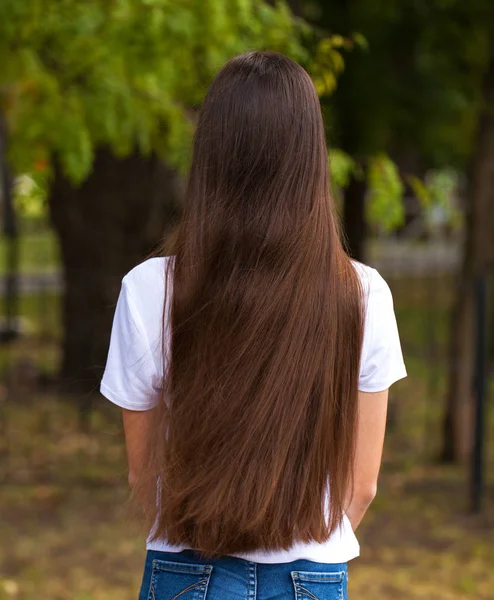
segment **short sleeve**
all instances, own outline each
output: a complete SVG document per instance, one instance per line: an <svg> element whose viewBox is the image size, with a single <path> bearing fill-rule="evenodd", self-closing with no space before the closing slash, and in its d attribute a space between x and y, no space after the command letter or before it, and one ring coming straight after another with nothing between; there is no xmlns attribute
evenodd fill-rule
<svg viewBox="0 0 494 600"><path fill-rule="evenodd" d="M140 411L147 410L156 405L160 392L160 378L142 319L137 311L124 277L115 311L106 366L100 386L100 390L103 395L118 406L131 410Z"/></svg>
<svg viewBox="0 0 494 600"><path fill-rule="evenodd" d="M359 378L359 390L366 392L376 392L386 390L394 383L407 375L402 353L397 323L394 311L392 294L387 283L375 269L371 269L367 302L362 353Z"/></svg>

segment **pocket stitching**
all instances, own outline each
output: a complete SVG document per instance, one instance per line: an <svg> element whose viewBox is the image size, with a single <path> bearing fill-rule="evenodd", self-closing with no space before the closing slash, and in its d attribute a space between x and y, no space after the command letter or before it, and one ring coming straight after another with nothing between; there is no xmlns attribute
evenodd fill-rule
<svg viewBox="0 0 494 600"><path fill-rule="evenodd" d="M303 582L309 583L332 584L338 584L339 586L338 595L341 600L343 597L343 588L345 576L345 571L325 572L308 572L292 571L291 576L295 592L296 600L301 600L305 597L311 600L319 600L316 596L301 584Z"/></svg>
<svg viewBox="0 0 494 600"><path fill-rule="evenodd" d="M198 582L194 584L192 584L187 587L174 596L171 600L175 600L185 593L189 591L196 590L200 590L206 592L207 586L207 579L203 579Z"/></svg>
<svg viewBox="0 0 494 600"><path fill-rule="evenodd" d="M212 565L201 565L169 561L165 561L157 559L154 559L152 563L153 571L165 571L185 574L206 576L211 574L212 569Z"/></svg>
<svg viewBox="0 0 494 600"><path fill-rule="evenodd" d="M344 579L345 575L345 571L325 572L308 572L292 571L291 574L293 580L304 582L323 583L341 583Z"/></svg>
<svg viewBox="0 0 494 600"><path fill-rule="evenodd" d="M175 599L187 591L196 590L204 592L203 598L205 598L211 574L213 569L212 565L200 565L188 563L178 563L171 561L163 561L155 558L152 563L152 571L149 595L148 600L156 600L155 591L156 576L160 572L167 572L190 575L198 575L203 577L199 581L187 587L174 597Z"/></svg>
<svg viewBox="0 0 494 600"><path fill-rule="evenodd" d="M316 596L311 593L310 591L303 587L298 584L295 584L295 588L296 598L298 600L300 597L305 596L311 599L312 600L318 600Z"/></svg>

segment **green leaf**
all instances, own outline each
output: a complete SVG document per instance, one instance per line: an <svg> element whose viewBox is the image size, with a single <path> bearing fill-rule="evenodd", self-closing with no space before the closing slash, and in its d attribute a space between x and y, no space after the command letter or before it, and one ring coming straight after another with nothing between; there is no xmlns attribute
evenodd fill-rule
<svg viewBox="0 0 494 600"><path fill-rule="evenodd" d="M369 49L369 44L367 40L364 35L358 32L356 32L352 34L351 38L355 43L358 46L363 50L368 51Z"/></svg>
<svg viewBox="0 0 494 600"><path fill-rule="evenodd" d="M409 174L406 179L413 191L415 195L420 202L423 208L429 208L432 203L432 197L429 190L426 185L422 180L415 176Z"/></svg>
<svg viewBox="0 0 494 600"><path fill-rule="evenodd" d="M45 216L46 208L46 185L40 182L40 178L36 178L29 175L25 174L17 177L14 181L13 190L13 196L16 213L23 218L32 219L39 219Z"/></svg>
<svg viewBox="0 0 494 600"><path fill-rule="evenodd" d="M429 204L425 206L428 215L433 219L435 214L439 212L442 216L442 220L455 227L461 224L463 219L462 214L457 204L457 194L460 180L458 172L450 168L432 170L427 173L425 180L425 184L429 198Z"/></svg>
<svg viewBox="0 0 494 600"><path fill-rule="evenodd" d="M356 161L349 155L339 149L334 148L329 150L329 165L332 184L338 188L345 189L349 184L351 177L358 172L358 167Z"/></svg>
<svg viewBox="0 0 494 600"><path fill-rule="evenodd" d="M372 157L369 161L367 172L368 194L367 215L368 221L372 224L380 227L386 231L390 231L404 224L405 215L403 201L404 185L400 177L397 167L389 157L383 154Z"/></svg>
<svg viewBox="0 0 494 600"><path fill-rule="evenodd" d="M336 48L345 46L345 39L343 36L339 35L332 35L330 39L331 44L333 48Z"/></svg>
<svg viewBox="0 0 494 600"><path fill-rule="evenodd" d="M344 69L344 60L342 54L334 48L344 45L339 43L345 39L340 36L334 36L319 40L312 62L308 65L308 69L313 79L316 90L320 96L331 95L337 86L337 77ZM336 45L333 41L336 40Z"/></svg>

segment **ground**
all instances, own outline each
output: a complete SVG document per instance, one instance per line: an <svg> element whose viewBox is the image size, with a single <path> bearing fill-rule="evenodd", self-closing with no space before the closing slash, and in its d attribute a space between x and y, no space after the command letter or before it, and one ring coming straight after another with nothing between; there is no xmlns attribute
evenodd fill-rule
<svg viewBox="0 0 494 600"><path fill-rule="evenodd" d="M144 534L126 506L127 492L124 449L118 410L103 402L94 408L89 419L81 418L71 401L38 394L28 400L4 401L0 412L2 493L0 497L3 542L0 546L0 600L136 600L144 556ZM467 511L468 491L466 476L461 468L434 465L420 459L421 439L414 435L420 428L407 426L421 417L418 403L412 404L415 393L421 394L420 386L406 381L397 385L393 395L393 406L400 403L392 418L386 447L379 494L358 533L362 548L362 556L350 564L350 593L354 600L490 600L494 599L494 496L492 486L486 491L483 515L470 516Z"/></svg>

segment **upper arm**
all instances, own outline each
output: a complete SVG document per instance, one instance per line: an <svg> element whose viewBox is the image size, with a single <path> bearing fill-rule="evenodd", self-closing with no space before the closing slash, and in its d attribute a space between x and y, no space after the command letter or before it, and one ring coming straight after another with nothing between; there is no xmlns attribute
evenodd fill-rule
<svg viewBox="0 0 494 600"><path fill-rule="evenodd" d="M388 390L371 393L359 392L358 399L358 422L356 440L354 470L354 491L370 495L375 492L381 462L385 431L388 400Z"/></svg>
<svg viewBox="0 0 494 600"><path fill-rule="evenodd" d="M354 469L354 489L365 496L371 496L375 490L382 457L387 413L389 387L398 380L406 376L406 371L403 359L391 292L386 282L375 269L368 269L368 283L363 345L358 385L358 424L356 438L356 449Z"/></svg>
<svg viewBox="0 0 494 600"><path fill-rule="evenodd" d="M148 438L148 434L154 414L154 409L143 411L135 411L123 409L122 413L125 436L127 456L129 469L129 482L132 487L140 475L146 453L146 445Z"/></svg>

